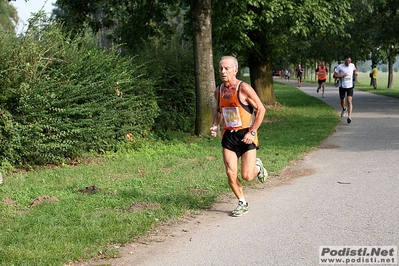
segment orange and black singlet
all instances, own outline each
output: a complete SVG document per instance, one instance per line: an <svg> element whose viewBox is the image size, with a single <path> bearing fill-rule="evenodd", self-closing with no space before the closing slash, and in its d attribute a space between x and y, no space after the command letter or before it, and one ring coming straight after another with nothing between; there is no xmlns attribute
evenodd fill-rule
<svg viewBox="0 0 399 266"><path fill-rule="evenodd" d="M325 67L319 66L317 70L318 74L318 80L326 80L327 74L327 68L328 67L324 66Z"/></svg>
<svg viewBox="0 0 399 266"><path fill-rule="evenodd" d="M254 112L254 108L250 105L243 104L239 99L240 89L242 82L243 81L239 81L239 83L231 99L227 100L223 98L222 93L220 88L219 93L219 110L221 110L224 120L224 127L222 133L223 136L226 130L232 131L236 131L244 129L249 129L252 125L255 117ZM256 133L254 139L254 143L258 146L258 138Z"/></svg>

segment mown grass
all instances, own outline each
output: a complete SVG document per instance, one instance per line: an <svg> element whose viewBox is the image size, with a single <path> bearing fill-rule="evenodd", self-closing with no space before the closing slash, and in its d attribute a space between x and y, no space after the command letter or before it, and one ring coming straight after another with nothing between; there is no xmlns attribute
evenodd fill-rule
<svg viewBox="0 0 399 266"><path fill-rule="evenodd" d="M132 241L160 224L167 223L188 213L196 213L210 208L220 195L231 193L227 183L223 165L220 138L196 137L176 133L175 139L168 142L152 140L139 150L120 152L107 155L90 164L49 169L43 169L5 176L4 184L0 186L0 258L0 265L62 265L76 260L87 259L97 256L108 257L118 256L118 249L111 247ZM260 149L257 154L264 162L272 178L278 178L279 171L319 145L325 138L332 134L339 120L336 112L320 100L309 96L294 87L275 83L275 94L281 106L267 110L265 122L259 130ZM31 206L34 199L44 196L53 196L59 201L47 201ZM95 185L97 189L92 192L85 188ZM143 205L147 208L134 208Z"/></svg>
<svg viewBox="0 0 399 266"><path fill-rule="evenodd" d="M379 72L377 79L377 88L375 91L371 85L370 87L370 79L368 75L368 73L359 73L358 80L358 82L355 87L360 90L364 91L381 95L389 96L390 97L399 98L399 80L398 78L399 74L394 72L393 77L393 88L391 89L387 88L388 82L388 73L385 73Z"/></svg>

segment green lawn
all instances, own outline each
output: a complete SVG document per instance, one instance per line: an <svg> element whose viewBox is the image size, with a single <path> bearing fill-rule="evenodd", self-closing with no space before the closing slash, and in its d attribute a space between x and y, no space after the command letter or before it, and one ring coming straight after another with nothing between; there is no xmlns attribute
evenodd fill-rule
<svg viewBox="0 0 399 266"><path fill-rule="evenodd" d="M378 88L384 89L387 88L388 82L388 73L386 72L381 72L381 70L378 74L377 81ZM367 73L362 73L360 72L358 76L358 82L364 85L369 85L370 83L369 72ZM395 73L394 71L393 78L393 84L394 88L399 89L399 73Z"/></svg>

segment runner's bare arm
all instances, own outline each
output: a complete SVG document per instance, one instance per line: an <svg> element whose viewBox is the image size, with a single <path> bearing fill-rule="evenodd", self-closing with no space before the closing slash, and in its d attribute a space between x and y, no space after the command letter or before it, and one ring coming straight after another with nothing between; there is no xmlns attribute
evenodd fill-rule
<svg viewBox="0 0 399 266"><path fill-rule="evenodd" d="M220 87L218 87L215 89L214 96L215 97L217 104L216 109L214 114L212 126L210 128L210 134L212 137L216 137L217 135L217 129L222 119L222 114L220 109L219 111L219 100L218 98L220 94L219 91Z"/></svg>

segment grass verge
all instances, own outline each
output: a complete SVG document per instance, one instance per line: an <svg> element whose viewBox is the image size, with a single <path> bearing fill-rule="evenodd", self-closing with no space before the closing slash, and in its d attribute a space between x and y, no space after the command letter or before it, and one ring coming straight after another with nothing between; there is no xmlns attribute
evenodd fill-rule
<svg viewBox="0 0 399 266"><path fill-rule="evenodd" d="M0 188L0 265L63 265L74 261L96 257L109 257L118 256L118 250L110 248L111 244L123 244L131 241L136 237L146 234L150 229L189 213L197 213L210 208L220 195L231 192L227 182L222 161L221 138L195 137L184 135L176 135L175 139L167 142L149 141L146 146L137 151L128 151L104 156L95 163L51 169L43 169L7 176ZM278 178L279 171L317 146L327 137L332 134L339 120L337 113L330 107L318 99L309 96L294 87L275 83L275 94L281 106L267 110L265 121L259 131L260 149L257 154L264 162L272 178Z"/></svg>

